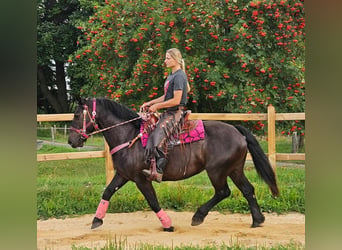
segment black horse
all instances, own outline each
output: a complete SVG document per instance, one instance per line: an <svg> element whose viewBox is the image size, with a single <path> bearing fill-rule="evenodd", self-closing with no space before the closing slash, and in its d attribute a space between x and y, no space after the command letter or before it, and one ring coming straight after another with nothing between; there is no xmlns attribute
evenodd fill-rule
<svg viewBox="0 0 342 250"><path fill-rule="evenodd" d="M234 126L218 121L204 121L205 139L181 146L175 146L168 154L169 161L163 176L163 181L175 181L185 179L197 174L205 169L214 188L215 193L211 199L198 208L192 219L192 226L201 224L211 209L222 200L232 194L227 183L228 175L242 193L248 202L253 220L251 227L258 227L266 219L261 212L254 193L254 188L244 174L244 166L248 149L251 155L258 174L268 185L274 197L279 195L275 174L267 158L256 139L247 129L241 126ZM87 138L94 133L101 132L112 151L117 151L112 156L116 172L114 177L104 191L93 221L91 228L95 228L103 224L103 218L107 210L109 202L114 193L129 181L133 181L146 199L149 205L159 218L165 231L173 231L171 220L159 205L156 194L151 181L147 179L141 170L151 167L144 162L144 149L139 139L133 144L132 139L137 138L140 132L141 117L136 113L121 104L102 98L81 100L74 114L74 118L71 125L68 142L73 147L82 147Z"/></svg>

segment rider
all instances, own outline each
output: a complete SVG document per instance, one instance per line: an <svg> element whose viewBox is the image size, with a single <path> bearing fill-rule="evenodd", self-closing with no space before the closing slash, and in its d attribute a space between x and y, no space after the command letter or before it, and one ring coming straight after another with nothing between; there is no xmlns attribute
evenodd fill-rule
<svg viewBox="0 0 342 250"><path fill-rule="evenodd" d="M165 141L170 134L174 132L175 128L179 122L182 111L187 102L187 92L189 92L190 88L185 71L185 65L180 51L176 48L172 48L166 51L165 66L171 68L171 72L166 80L164 84L164 95L143 104L141 107L147 109L151 112L155 112L159 109L167 109L160 117L160 119L156 127L149 136L145 152L145 157L147 162L151 162L155 158L157 174L152 176L151 170L144 169L143 172L145 175L158 182L162 181L163 172L168 162L166 155L165 145Z"/></svg>

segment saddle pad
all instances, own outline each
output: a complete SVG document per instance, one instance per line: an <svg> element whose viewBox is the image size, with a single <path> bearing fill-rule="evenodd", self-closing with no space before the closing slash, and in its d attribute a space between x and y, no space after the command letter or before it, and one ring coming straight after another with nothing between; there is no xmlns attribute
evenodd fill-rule
<svg viewBox="0 0 342 250"><path fill-rule="evenodd" d="M192 129L189 131L183 132L179 135L178 142L179 140L178 144L184 143L188 143L197 141L205 139L205 133L204 129L203 122L202 120L196 120L196 126ZM144 122L142 122L140 129L140 133L142 133L141 139L143 147L146 147L149 135L148 134L144 132Z"/></svg>

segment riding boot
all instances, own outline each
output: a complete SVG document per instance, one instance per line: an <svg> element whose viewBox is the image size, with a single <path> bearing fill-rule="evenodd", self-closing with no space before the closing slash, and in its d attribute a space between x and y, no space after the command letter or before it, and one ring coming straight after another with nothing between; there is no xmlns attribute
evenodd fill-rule
<svg viewBox="0 0 342 250"><path fill-rule="evenodd" d="M156 168L157 172L155 176L152 176L151 170L149 169L144 169L143 172L144 175L151 178L151 177L154 179L151 179L159 183L162 181L163 173L165 169L168 162L168 160L166 158L162 157L158 157L157 159Z"/></svg>

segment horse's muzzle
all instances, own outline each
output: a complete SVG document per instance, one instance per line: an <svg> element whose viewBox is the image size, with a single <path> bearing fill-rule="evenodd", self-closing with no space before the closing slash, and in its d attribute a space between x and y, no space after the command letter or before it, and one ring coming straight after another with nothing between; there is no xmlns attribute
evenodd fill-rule
<svg viewBox="0 0 342 250"><path fill-rule="evenodd" d="M86 140L86 138L82 137L81 137L77 140L73 140L70 138L68 139L68 143L72 148L83 147L83 145Z"/></svg>

